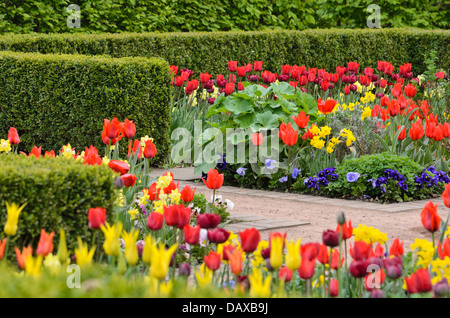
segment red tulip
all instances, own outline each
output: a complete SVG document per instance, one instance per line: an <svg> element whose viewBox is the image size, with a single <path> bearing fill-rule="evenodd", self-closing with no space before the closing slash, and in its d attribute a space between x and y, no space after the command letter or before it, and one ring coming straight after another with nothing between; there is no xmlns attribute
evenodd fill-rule
<svg viewBox="0 0 450 318"><path fill-rule="evenodd" d="M410 129L409 130L409 134L410 138L414 140L418 140L422 138L424 134L423 126L421 120L419 119L418 121L412 124Z"/></svg>
<svg viewBox="0 0 450 318"><path fill-rule="evenodd" d="M306 259L310 261L314 260L318 255L320 247L320 244L318 243L307 243L301 245L301 257Z"/></svg>
<svg viewBox="0 0 450 318"><path fill-rule="evenodd" d="M437 203L435 206L432 201L429 201L425 206L421 213L421 220L423 225L425 229L431 232L434 232L438 230L440 225L441 220L438 214L437 213Z"/></svg>
<svg viewBox="0 0 450 318"><path fill-rule="evenodd" d="M366 260L360 261L354 260L350 265L349 269L349 273L354 277L357 278L361 278L366 276L367 272L368 263Z"/></svg>
<svg viewBox="0 0 450 318"><path fill-rule="evenodd" d="M311 261L306 258L302 258L301 263L301 264L298 270L299 276L303 279L310 279L314 276L315 270L315 259L311 260Z"/></svg>
<svg viewBox="0 0 450 318"><path fill-rule="evenodd" d="M29 157L34 156L36 158L40 158L41 154L41 151L42 147L41 145L38 149L36 146L34 146L31 151L29 155Z"/></svg>
<svg viewBox="0 0 450 318"><path fill-rule="evenodd" d="M405 277L405 280L407 288L407 292L411 294L416 293L421 293L430 292L432 289L432 285L430 276L428 270L424 268L421 268L414 273L409 276L410 277Z"/></svg>
<svg viewBox="0 0 450 318"><path fill-rule="evenodd" d="M136 182L137 178L135 175L131 174L123 174L125 175L121 175L121 177L124 183L124 186L127 187L134 186L135 182Z"/></svg>
<svg viewBox="0 0 450 318"><path fill-rule="evenodd" d="M194 91L198 89L199 85L199 81L195 79L194 80L188 81L186 86L185 93L185 94L189 95L193 93Z"/></svg>
<svg viewBox="0 0 450 318"><path fill-rule="evenodd" d="M208 239L210 242L218 244L223 243L228 240L229 237L231 233L222 228L214 228L216 229L208 230L207 235Z"/></svg>
<svg viewBox="0 0 450 318"><path fill-rule="evenodd" d="M353 258L357 261L363 261L367 259L368 259L371 248L371 244L367 243L366 243L363 241L356 241L353 248Z"/></svg>
<svg viewBox="0 0 450 318"><path fill-rule="evenodd" d="M256 72L262 71L262 67L263 61L254 61L254 71L258 71Z"/></svg>
<svg viewBox="0 0 450 318"><path fill-rule="evenodd" d="M176 227L180 229L184 228L188 223L189 225L191 210L189 207L185 207L182 203L181 205L172 205L168 207L164 207L164 217L167 225Z"/></svg>
<svg viewBox="0 0 450 318"><path fill-rule="evenodd" d="M293 273L291 269L285 266L284 266L280 268L279 273L279 279L284 281L287 282L291 281L293 277Z"/></svg>
<svg viewBox="0 0 450 318"><path fill-rule="evenodd" d="M334 109L337 103L338 102L332 99L329 99L325 101L323 101L320 97L317 104L319 111L320 111L324 114L328 114L332 112Z"/></svg>
<svg viewBox="0 0 450 318"><path fill-rule="evenodd" d="M403 128L400 133L398 137L398 140L404 140L406 137L406 128L403 126ZM398 129L399 131L402 126L398 125L397 129Z"/></svg>
<svg viewBox="0 0 450 318"><path fill-rule="evenodd" d="M450 259L450 237L446 237L442 245L439 241L438 244L438 249L437 249L439 257L442 259L446 258L444 257L449 257Z"/></svg>
<svg viewBox="0 0 450 318"><path fill-rule="evenodd" d="M364 284L365 288L367 291L371 291L375 289L378 289L385 280L386 275L382 269L380 269L365 276L364 280Z"/></svg>
<svg viewBox="0 0 450 318"><path fill-rule="evenodd" d="M132 140L129 141L129 147L128 156L132 156L134 159L134 157L136 154L136 152L138 152L138 156L137 159L140 159L142 155L142 149L140 140L136 139L134 140L134 144Z"/></svg>
<svg viewBox="0 0 450 318"><path fill-rule="evenodd" d="M36 252L37 255L40 255L44 257L53 252L54 245L53 244L53 238L55 233L54 232L48 233L46 233L44 229L41 229L41 233Z"/></svg>
<svg viewBox="0 0 450 318"><path fill-rule="evenodd" d="M221 218L221 216L217 214L203 213L197 215L197 222L200 226L200 227L205 229L209 229L217 227L220 222Z"/></svg>
<svg viewBox="0 0 450 318"><path fill-rule="evenodd" d="M400 242L398 238L395 238L391 247L389 251L389 255L392 256L396 256L401 255L399 256L403 255L404 251L403 246L403 241Z"/></svg>
<svg viewBox="0 0 450 318"><path fill-rule="evenodd" d="M17 131L14 127L10 127L10 129L8 135L8 139L11 145L16 145L20 143L20 139Z"/></svg>
<svg viewBox="0 0 450 318"><path fill-rule="evenodd" d="M192 191L191 187L188 185L186 185L181 192L181 200L187 203L192 202L194 198L196 189L196 185Z"/></svg>
<svg viewBox="0 0 450 318"><path fill-rule="evenodd" d="M227 83L225 86L225 95L228 95L226 96L233 94L233 93L235 89L235 83Z"/></svg>
<svg viewBox="0 0 450 318"><path fill-rule="evenodd" d="M416 95L417 91L416 87L414 85L410 84L408 84L404 89L405 95L409 97L414 97Z"/></svg>
<svg viewBox="0 0 450 318"><path fill-rule="evenodd" d="M348 70L349 72L358 73L358 70L360 63L354 62L347 62L348 68Z"/></svg>
<svg viewBox="0 0 450 318"><path fill-rule="evenodd" d="M351 220L347 221L349 222L343 224L342 227L342 231L343 235L342 239L345 240L346 240L352 237L353 231L352 225L351 224ZM336 232L340 233L340 226L338 223L336 230Z"/></svg>
<svg viewBox="0 0 450 318"><path fill-rule="evenodd" d="M445 185L445 188L442 194L442 198L445 206L448 208L450 208L450 183Z"/></svg>
<svg viewBox="0 0 450 318"><path fill-rule="evenodd" d="M246 67L246 72L249 73L253 70L252 69L253 65L251 63L247 63L245 67Z"/></svg>
<svg viewBox="0 0 450 318"><path fill-rule="evenodd" d="M157 151L156 147L153 143L153 139L149 139L145 141L144 153L143 153L145 158L150 159L154 157L157 153Z"/></svg>
<svg viewBox="0 0 450 318"><path fill-rule="evenodd" d="M391 100L388 107L387 111L390 116L394 117L398 115L400 111L400 106L397 100Z"/></svg>
<svg viewBox="0 0 450 318"><path fill-rule="evenodd" d="M259 132L252 134L251 137L253 145L258 146L262 144L263 140L263 134Z"/></svg>
<svg viewBox="0 0 450 318"><path fill-rule="evenodd" d="M163 214L157 212L154 212L150 213L147 219L147 227L151 230L157 231L161 229L163 225L163 222L164 218Z"/></svg>
<svg viewBox="0 0 450 318"><path fill-rule="evenodd" d="M104 122L103 131L108 138L112 140L117 139L119 139L120 135L122 131L122 126L120 122L119 122L117 118L113 118L113 120L111 121L107 119L104 119Z"/></svg>
<svg viewBox="0 0 450 318"><path fill-rule="evenodd" d="M350 93L350 87L351 86L347 85L343 87L343 91L344 95L349 95Z"/></svg>
<svg viewBox="0 0 450 318"><path fill-rule="evenodd" d="M91 165L101 165L103 161L102 162L102 158L98 155L98 150L94 147L91 144L90 148L85 147L85 153L83 157L81 158L84 160L84 164ZM45 154L46 158L47 156L47 152ZM51 155L52 154L48 154L50 157ZM54 157L54 152L53 155Z"/></svg>
<svg viewBox="0 0 450 318"><path fill-rule="evenodd" d="M131 121L127 119L126 118L123 126L123 130L124 136L129 139L130 139L134 136L136 132L136 128L135 124Z"/></svg>
<svg viewBox="0 0 450 318"><path fill-rule="evenodd" d="M401 95L403 95L402 90L402 85L400 84L395 84L392 89L391 92L394 97L397 98Z"/></svg>
<svg viewBox="0 0 450 318"><path fill-rule="evenodd" d="M246 74L246 66L240 66L242 67L237 67L237 75L240 77L244 77Z"/></svg>
<svg viewBox="0 0 450 318"><path fill-rule="evenodd" d="M55 158L55 153L52 149L50 152L46 151L45 152L44 157L47 158Z"/></svg>
<svg viewBox="0 0 450 318"><path fill-rule="evenodd" d="M344 261L344 257L340 258L340 254L338 250L336 249L334 249L331 258L331 268L336 270L341 267Z"/></svg>
<svg viewBox="0 0 450 318"><path fill-rule="evenodd" d="M306 115L304 111L302 111L297 115L299 116L292 116L292 118L298 127L299 128L305 128L308 124L310 116L311 115Z"/></svg>
<svg viewBox="0 0 450 318"><path fill-rule="evenodd" d="M206 268L207 266L210 270L215 271L218 269L219 269L221 262L221 255L213 251L211 251L208 256L203 256L205 262Z"/></svg>
<svg viewBox="0 0 450 318"><path fill-rule="evenodd" d="M228 61L228 67L230 72L236 72L237 70L237 61Z"/></svg>
<svg viewBox="0 0 450 318"><path fill-rule="evenodd" d="M242 82L239 82L238 85L238 91L242 91L246 89L245 88Z"/></svg>
<svg viewBox="0 0 450 318"><path fill-rule="evenodd" d="M317 259L320 263L324 265L329 263L329 254L327 246L325 244L321 243L319 249L318 256L317 254Z"/></svg>
<svg viewBox="0 0 450 318"><path fill-rule="evenodd" d="M210 80L211 76L211 74L205 73L200 73L200 81L203 85L204 84Z"/></svg>
<svg viewBox="0 0 450 318"><path fill-rule="evenodd" d="M298 139L298 130L294 130L289 122L286 126L284 123L281 123L279 131L279 136L282 140L287 146L292 146L296 144Z"/></svg>
<svg viewBox="0 0 450 318"><path fill-rule="evenodd" d="M445 73L443 72L436 72L435 77L436 75L436 80L443 79L444 79L445 75Z"/></svg>
<svg viewBox="0 0 450 318"><path fill-rule="evenodd" d="M247 253L251 253L255 251L257 248L258 244L260 240L260 235L259 231L254 228L249 228L251 229L246 229L242 232L239 232L239 233L241 240L242 246L242 250Z"/></svg>
<svg viewBox="0 0 450 318"><path fill-rule="evenodd" d="M183 86L183 85L185 81L185 79L181 76L177 76L174 78L174 82L173 82L175 86L179 87Z"/></svg>
<svg viewBox="0 0 450 318"><path fill-rule="evenodd" d="M4 238L4 239L0 241L0 260L2 260L4 256L6 248L6 244L8 240L8 238Z"/></svg>
<svg viewBox="0 0 450 318"><path fill-rule="evenodd" d="M216 190L222 187L224 179L224 174L219 174L219 173L216 169L212 169L207 173L207 177L206 180L202 178L201 178L206 186L210 189Z"/></svg>
<svg viewBox="0 0 450 318"><path fill-rule="evenodd" d="M100 229L101 226L105 224L106 220L106 209L99 207L95 208L89 208L88 213L89 227L93 229Z"/></svg>
<svg viewBox="0 0 450 318"><path fill-rule="evenodd" d="M122 175L127 174L130 168L128 164L122 161L118 160L111 160L108 164L109 167L113 170L121 174Z"/></svg>
<svg viewBox="0 0 450 318"><path fill-rule="evenodd" d="M330 297L337 297L339 294L339 281L337 279L333 278L330 282L330 290L329 288Z"/></svg>
<svg viewBox="0 0 450 318"><path fill-rule="evenodd" d="M200 235L200 226L191 226L188 224L189 225L185 225L183 229L184 235L184 239L187 244L194 245L198 244Z"/></svg>

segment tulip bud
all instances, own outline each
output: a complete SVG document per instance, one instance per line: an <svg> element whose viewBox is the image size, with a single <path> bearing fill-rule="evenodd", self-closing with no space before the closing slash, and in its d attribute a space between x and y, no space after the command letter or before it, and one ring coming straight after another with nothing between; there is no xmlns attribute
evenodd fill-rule
<svg viewBox="0 0 450 318"><path fill-rule="evenodd" d="M268 271L272 272L274 269L271 265L270 258L267 258L266 261L266 267Z"/></svg>
<svg viewBox="0 0 450 318"><path fill-rule="evenodd" d="M124 181L123 180L121 177L117 177L115 180L115 187L118 189L122 189L124 185Z"/></svg>
<svg viewBox="0 0 450 318"><path fill-rule="evenodd" d="M328 231L323 232L323 243L328 246L333 248L339 245L339 233L335 231L330 230L326 230Z"/></svg>
<svg viewBox="0 0 450 318"><path fill-rule="evenodd" d="M140 240L136 242L136 244L138 252L139 257L142 257L142 255L145 243L144 244L144 240Z"/></svg>
<svg viewBox="0 0 450 318"><path fill-rule="evenodd" d="M373 289L370 294L370 298L385 298L385 296L384 292L380 289Z"/></svg>
<svg viewBox="0 0 450 318"><path fill-rule="evenodd" d="M270 247L269 247L265 249L262 249L261 252L261 256L265 259L271 258L270 257Z"/></svg>
<svg viewBox="0 0 450 318"><path fill-rule="evenodd" d="M337 220L338 224L342 226L343 225L347 222L346 221L345 216L343 212L340 212L337 218Z"/></svg>
<svg viewBox="0 0 450 318"><path fill-rule="evenodd" d="M191 269L190 264L188 263L181 263L179 267L179 274L180 276L184 276L188 277L190 275Z"/></svg>
<svg viewBox="0 0 450 318"><path fill-rule="evenodd" d="M444 276L441 280L434 285L433 290L436 297L447 297L449 294L449 285L447 280Z"/></svg>

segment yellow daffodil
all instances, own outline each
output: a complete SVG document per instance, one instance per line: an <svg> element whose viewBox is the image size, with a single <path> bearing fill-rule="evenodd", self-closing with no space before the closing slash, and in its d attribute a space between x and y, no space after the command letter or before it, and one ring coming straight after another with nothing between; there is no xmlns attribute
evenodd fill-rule
<svg viewBox="0 0 450 318"><path fill-rule="evenodd" d="M134 220L139 214L139 210L135 207L131 208L130 209L128 212L130 214L131 218L131 220Z"/></svg>
<svg viewBox="0 0 450 318"><path fill-rule="evenodd" d="M178 205L180 202L181 197L181 193L179 192L178 188L173 189L169 195L169 199L171 200L172 204Z"/></svg>
<svg viewBox="0 0 450 318"><path fill-rule="evenodd" d="M433 248L433 243L425 239L421 239L415 238L415 241L410 245L410 249L417 255L418 259L417 265L422 267L424 268L428 268L432 260L435 251Z"/></svg>
<svg viewBox="0 0 450 318"><path fill-rule="evenodd" d="M12 236L16 234L18 227L18 219L21 212L24 208L26 205L26 203L19 207L19 205L15 203L9 204L11 203L6 202L7 215L7 219L6 223L4 227L4 233L8 236Z"/></svg>
<svg viewBox="0 0 450 318"><path fill-rule="evenodd" d="M159 200L154 202L153 211L162 214L164 213L164 208L165 204L163 202Z"/></svg>
<svg viewBox="0 0 450 318"><path fill-rule="evenodd" d="M257 271L252 271L252 273L248 276L250 283L250 297L252 297L267 298L271 296L271 285L272 275L270 274L263 280L262 270L255 270ZM272 243L273 245L273 240Z"/></svg>
<svg viewBox="0 0 450 318"><path fill-rule="evenodd" d="M61 152L60 150L60 155L65 158L69 158L73 159L75 154L75 150L73 149L72 148L70 144L65 145L67 146L63 146Z"/></svg>
<svg viewBox="0 0 450 318"><path fill-rule="evenodd" d="M262 257L261 252L264 248L265 249L269 247L269 242L265 240L261 240L258 244L257 249L253 252L253 256L254 256L252 260L252 268L256 268L261 266L261 265L265 264L265 259Z"/></svg>
<svg viewBox="0 0 450 318"><path fill-rule="evenodd" d="M370 118L372 113L372 109L371 108L367 106L368 107L365 107L363 112L361 116L361 120L365 120L366 118Z"/></svg>
<svg viewBox="0 0 450 318"><path fill-rule="evenodd" d="M287 249L286 260L286 266L293 271L297 270L300 267L301 261L300 249L301 239L300 239L295 242L292 240L288 242L287 240L286 245Z"/></svg>
<svg viewBox="0 0 450 318"><path fill-rule="evenodd" d="M11 151L11 148L10 141L7 139L8 140L2 139L0 141L0 152L5 152L7 153Z"/></svg>
<svg viewBox="0 0 450 318"><path fill-rule="evenodd" d="M58 258L58 256L52 254L48 254L45 258L43 263L45 268L55 275L59 274L60 271L62 266Z"/></svg>
<svg viewBox="0 0 450 318"><path fill-rule="evenodd" d="M319 279L317 279L313 281L312 282L312 286L316 288L321 287L324 283L325 280L324 275L320 275ZM327 263L326 265L328 265Z"/></svg>
<svg viewBox="0 0 450 318"><path fill-rule="evenodd" d="M323 138L331 134L331 128L328 126L324 126L320 128L320 131L318 135Z"/></svg>
<svg viewBox="0 0 450 318"><path fill-rule="evenodd" d="M96 247L95 246L93 247L89 250L88 244L83 242L82 241L80 237L77 238L78 242L78 248L75 248L75 253L77 265L81 266L79 267L81 268L91 264L95 251Z"/></svg>
<svg viewBox="0 0 450 318"><path fill-rule="evenodd" d="M124 232L123 234L123 238L125 242L125 258L128 264L128 265L133 266L138 262L139 258L138 250L136 244L139 233L139 231L134 229L133 229L128 233L129 232Z"/></svg>
<svg viewBox="0 0 450 318"><path fill-rule="evenodd" d="M162 189L166 188L170 184L172 180L172 176L169 174L167 174L167 175L159 177L157 181L157 188Z"/></svg>
<svg viewBox="0 0 450 318"><path fill-rule="evenodd" d="M445 257L444 259L437 258L436 260L432 261L431 262L431 271L435 273L436 275L432 280L433 285L440 281L442 278L446 278L449 282L450 278L450 257L446 256Z"/></svg>
<svg viewBox="0 0 450 318"><path fill-rule="evenodd" d="M318 136L314 136L310 143L314 148L321 149L325 146L325 140L322 139Z"/></svg>
<svg viewBox="0 0 450 318"><path fill-rule="evenodd" d="M354 240L357 241L363 241L367 243L379 243L382 245L388 240L387 235L386 233L383 233L377 229L361 224L359 224L357 228L352 230L354 235L355 235Z"/></svg>
<svg viewBox="0 0 450 318"><path fill-rule="evenodd" d="M123 226L121 222L118 223L111 226L107 223L106 222L106 226L102 225L101 228L105 236L105 241L103 245L106 254L110 256L115 256L115 257L119 255L119 247L120 249L119 240L120 236L122 232Z"/></svg>

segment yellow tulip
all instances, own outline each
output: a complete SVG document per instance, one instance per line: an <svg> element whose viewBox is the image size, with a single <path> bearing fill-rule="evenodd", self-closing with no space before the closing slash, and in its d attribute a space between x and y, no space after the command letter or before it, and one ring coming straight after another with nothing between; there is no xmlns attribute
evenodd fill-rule
<svg viewBox="0 0 450 318"><path fill-rule="evenodd" d="M169 268L171 258L178 246L176 243L167 250L166 250L164 245L160 242L158 248L156 245L152 245L151 258L150 276L151 276L160 280L164 279L167 276Z"/></svg>
<svg viewBox="0 0 450 318"><path fill-rule="evenodd" d="M92 261L95 251L96 247L92 247L89 251L87 243L83 243L80 237L77 238L78 242L78 248L75 248L75 253L77 265L81 266L79 267L81 268L92 263Z"/></svg>
<svg viewBox="0 0 450 318"><path fill-rule="evenodd" d="M128 233L124 231L123 238L125 242L125 258L127 262L130 266L134 266L138 262L139 258L138 250L136 244L139 233L137 230L133 229Z"/></svg>
<svg viewBox="0 0 450 318"><path fill-rule="evenodd" d="M293 271L297 270L300 266L301 262L300 247L301 241L300 239L295 242L292 240L288 242L286 242L287 251L286 258L286 266Z"/></svg>
<svg viewBox="0 0 450 318"><path fill-rule="evenodd" d="M271 296L271 285L272 275L270 274L266 277L264 281L263 280L263 276L261 270L256 270L258 271L254 271L248 276L250 283L250 297L258 297L267 298ZM272 243L273 245L273 241L272 239Z"/></svg>
<svg viewBox="0 0 450 318"><path fill-rule="evenodd" d="M41 274L42 260L43 260L41 255L39 255L35 258L31 256L26 260L25 270L27 274L27 275L38 276Z"/></svg>
<svg viewBox="0 0 450 318"><path fill-rule="evenodd" d="M196 271L195 273L195 277L199 288L206 288L210 286L211 286L212 278L213 275L212 274L213 272L207 268L206 269L202 276L201 272Z"/></svg>
<svg viewBox="0 0 450 318"><path fill-rule="evenodd" d="M70 262L69 256L68 254L66 242L65 233L63 229L60 229L60 234L58 250L57 255L58 258L60 263L63 264Z"/></svg>
<svg viewBox="0 0 450 318"><path fill-rule="evenodd" d="M272 268L277 269L282 265L283 247L284 239L285 238L277 236L273 236L271 240L270 259L270 264Z"/></svg>
<svg viewBox="0 0 450 318"><path fill-rule="evenodd" d="M152 239L151 235L147 235L144 242L144 246L142 254L142 259L145 264L150 265L151 259L152 243Z"/></svg>
<svg viewBox="0 0 450 318"><path fill-rule="evenodd" d="M8 236L12 236L16 234L18 228L17 223L18 225L18 219L21 212L24 208L26 205L26 203L19 207L18 204L14 203L10 204L6 201L7 213L7 219L6 223L4 227L4 233Z"/></svg>
<svg viewBox="0 0 450 318"><path fill-rule="evenodd" d="M119 239L122 232L123 226L121 222L118 222L118 223L111 226L107 223L106 222L106 226L102 225L101 228L105 236L105 241L103 245L104 250L107 255L117 257L119 254L119 247L120 249Z"/></svg>

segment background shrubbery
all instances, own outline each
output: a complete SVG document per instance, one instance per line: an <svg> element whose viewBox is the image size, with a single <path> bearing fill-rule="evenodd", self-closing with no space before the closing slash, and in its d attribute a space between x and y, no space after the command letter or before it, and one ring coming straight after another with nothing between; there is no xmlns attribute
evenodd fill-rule
<svg viewBox="0 0 450 318"><path fill-rule="evenodd" d="M31 244L35 249L39 240L41 228L45 229L48 233L55 231L55 238L59 237L59 228L65 229L68 247L73 248L77 245L77 236L92 244L92 232L88 227L88 208L102 207L106 209L109 222L113 221L112 210L117 194L114 184L116 174L107 165L97 166L84 165L71 159L60 158L48 159L42 157L38 159L30 158L20 155L8 155L2 154L0 158L0 224L5 224L7 215L5 202L21 204L28 203L19 216L18 231L16 236L10 238L14 241L10 245L20 247Z"/></svg>
<svg viewBox="0 0 450 318"><path fill-rule="evenodd" d="M225 74L229 71L227 61L234 60L240 65L256 61L263 61L263 68L275 72L280 72L282 65L287 64L323 68L330 72L336 72L336 65L345 65L349 61L359 61L361 70L367 67L377 68L377 61L388 61L396 66L412 62L412 70L416 76L426 70L425 55L433 48L436 52L436 65L445 69L450 69L450 31L442 30L398 29L379 29L343 30L334 29L328 30L239 32L189 33L135 33L90 35L86 34L18 35L8 35L0 36L0 49L21 52L59 53L69 54L106 55L113 57L135 56L150 57L160 57L166 59L169 63L193 70L197 77L200 72L212 74Z"/></svg>
<svg viewBox="0 0 450 318"><path fill-rule="evenodd" d="M116 117L122 122L127 118L135 123L137 128L136 138L148 135L154 139L159 152L152 163L161 162L168 154L170 142L168 132L170 121L170 82L169 67L166 61L156 58L109 58L101 56L65 55L56 55L48 54L0 52L0 132L6 134L10 127L16 127L22 140L21 149L27 152L35 145L47 151L52 149L56 151L68 143L81 153L87 147L94 144L103 156L104 146L101 136L104 119Z"/></svg>
<svg viewBox="0 0 450 318"><path fill-rule="evenodd" d="M309 0L303 1L267 0L245 0L241 1L227 0L213 2L205 0L96 0L84 1L60 0L4 0L0 5L0 32L28 33L33 32L47 33L80 32L106 32L193 31L211 31L285 29L303 30L309 28L365 28L367 18L373 12L367 12L367 7L375 2L372 0L349 1L333 0ZM380 7L381 27L449 28L450 10L448 1L438 0L384 0L376 2ZM71 13L67 12L67 6L73 3L79 5L81 10L81 29L67 28L66 21Z"/></svg>

